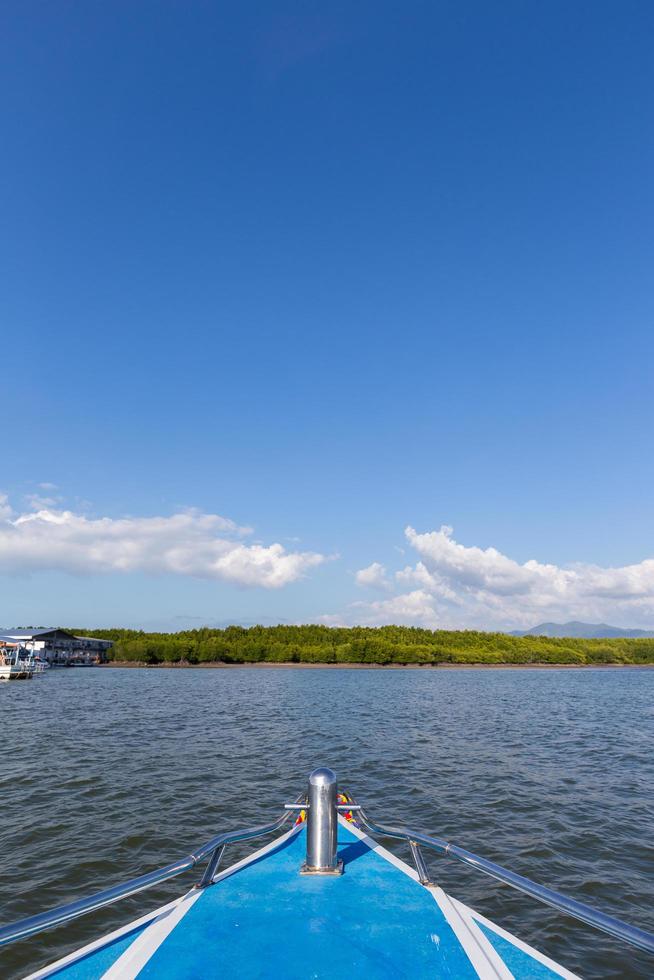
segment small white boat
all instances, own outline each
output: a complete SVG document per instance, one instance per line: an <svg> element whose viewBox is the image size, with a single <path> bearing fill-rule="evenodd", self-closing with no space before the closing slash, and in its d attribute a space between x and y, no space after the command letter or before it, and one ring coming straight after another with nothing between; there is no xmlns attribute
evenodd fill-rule
<svg viewBox="0 0 654 980"><path fill-rule="evenodd" d="M0 649L0 681L18 680L31 679L35 671L33 656L18 645L11 647L6 645ZM21 650L23 653L27 652L27 657L21 657Z"/></svg>
<svg viewBox="0 0 654 980"><path fill-rule="evenodd" d="M167 880L207 861L206 867L197 884L180 897L30 975L29 980L204 980L243 980L249 978L394 980L401 977L452 980L575 980L576 975L465 904L446 894L432 879L422 854L431 852L454 859L641 950L654 952L654 936L533 882L460 847L424 833L377 824L347 793L339 793L333 771L322 767L310 774L308 790L268 825L219 834L191 854L163 868L0 929L0 945L31 936ZM226 845L275 833L291 818L293 828L230 867L219 867ZM415 869L382 847L372 835L399 839L410 845Z"/></svg>

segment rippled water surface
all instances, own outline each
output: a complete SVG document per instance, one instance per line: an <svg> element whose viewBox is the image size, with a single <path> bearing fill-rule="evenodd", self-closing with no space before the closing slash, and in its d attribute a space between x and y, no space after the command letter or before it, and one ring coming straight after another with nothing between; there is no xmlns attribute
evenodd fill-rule
<svg viewBox="0 0 654 980"><path fill-rule="evenodd" d="M401 821L449 838L526 875L645 928L653 929L654 885L654 671L630 669L544 670L366 670L245 668L241 669L101 669L52 671L30 682L0 685L4 748L0 779L0 907L4 923L78 897L173 860L221 830L265 820L303 789L308 771L320 763L336 769L341 782L380 819ZM430 857L434 877L451 892L585 977L648 978L654 976L654 961L449 861ZM0 977L16 978L176 895L198 878L196 872L63 927L0 950Z"/></svg>

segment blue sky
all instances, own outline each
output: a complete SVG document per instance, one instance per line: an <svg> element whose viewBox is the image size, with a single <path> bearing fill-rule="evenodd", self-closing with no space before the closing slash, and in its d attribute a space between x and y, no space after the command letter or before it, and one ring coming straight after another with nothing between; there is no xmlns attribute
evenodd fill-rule
<svg viewBox="0 0 654 980"><path fill-rule="evenodd" d="M4 3L0 16L1 152L0 317L3 371L1 490L7 494L0 531L0 624L127 625L167 628L232 621L410 622L419 625L514 627L549 619L601 617L626 625L654 626L652 454L654 71L651 49L654 7L644 2L266 4L41 2Z"/></svg>

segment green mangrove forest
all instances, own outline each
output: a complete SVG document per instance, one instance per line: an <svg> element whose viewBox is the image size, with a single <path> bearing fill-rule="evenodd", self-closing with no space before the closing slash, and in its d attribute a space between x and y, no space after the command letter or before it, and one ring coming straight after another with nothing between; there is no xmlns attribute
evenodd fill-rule
<svg viewBox="0 0 654 980"><path fill-rule="evenodd" d="M204 628L174 633L148 633L129 629L75 630L76 635L90 635L114 641L109 660L151 665L171 663L185 664L219 663L234 664L269 663L348 664L565 664L578 665L619 664L654 665L654 639L592 639L519 636L491 632L431 630L401 626L336 628L319 625L255 627L232 626L222 629Z"/></svg>

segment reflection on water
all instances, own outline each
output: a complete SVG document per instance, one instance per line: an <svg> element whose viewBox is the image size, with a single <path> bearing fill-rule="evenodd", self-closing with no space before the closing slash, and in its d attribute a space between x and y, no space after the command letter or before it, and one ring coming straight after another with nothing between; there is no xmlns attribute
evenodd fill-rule
<svg viewBox="0 0 654 980"><path fill-rule="evenodd" d="M372 814L390 823L395 819L458 842L517 871L643 927L653 929L654 861L650 830L654 824L654 670L364 670L247 668L220 670L110 669L55 671L27 683L0 686L5 751L0 776L2 806L0 904L4 923L64 902L176 859L218 831L264 819L302 790L308 773L316 764L329 764ZM645 978L654 975L652 960L447 860L430 857L434 877L449 891L585 977ZM69 925L0 951L0 976L16 978L170 898L198 877L192 874Z"/></svg>

